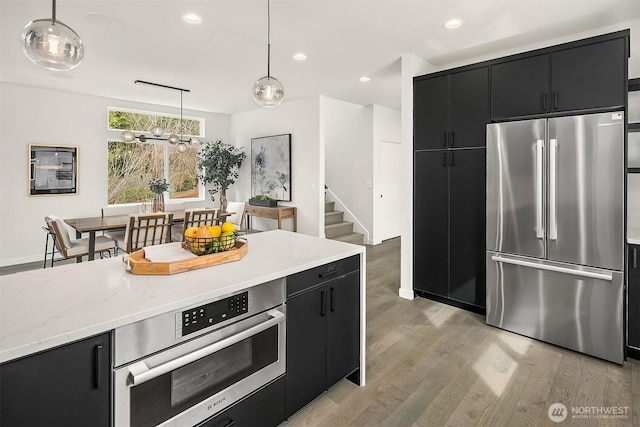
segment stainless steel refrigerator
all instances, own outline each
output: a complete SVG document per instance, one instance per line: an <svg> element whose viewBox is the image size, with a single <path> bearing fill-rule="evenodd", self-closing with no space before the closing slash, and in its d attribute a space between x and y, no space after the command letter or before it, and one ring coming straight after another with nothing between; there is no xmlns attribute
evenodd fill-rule
<svg viewBox="0 0 640 427"><path fill-rule="evenodd" d="M491 124L487 125L487 236L486 274L487 300L486 322L491 325L618 363L623 363L624 265L624 114L620 112Z"/></svg>

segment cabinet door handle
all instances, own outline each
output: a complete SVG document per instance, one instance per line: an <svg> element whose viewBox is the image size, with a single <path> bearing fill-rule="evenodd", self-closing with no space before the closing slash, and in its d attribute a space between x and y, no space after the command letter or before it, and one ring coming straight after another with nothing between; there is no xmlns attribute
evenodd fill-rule
<svg viewBox="0 0 640 427"><path fill-rule="evenodd" d="M452 147L454 146L454 133L452 130L450 133L450 142L449 146Z"/></svg>
<svg viewBox="0 0 640 427"><path fill-rule="evenodd" d="M541 98L542 102L542 110L545 111L547 110L547 93L543 93Z"/></svg>
<svg viewBox="0 0 640 427"><path fill-rule="evenodd" d="M101 386L101 370L102 362L103 344L100 343L95 345L94 350L94 387L98 390Z"/></svg>
<svg viewBox="0 0 640 427"><path fill-rule="evenodd" d="M447 132L443 132L442 146L445 147L447 146Z"/></svg>
<svg viewBox="0 0 640 427"><path fill-rule="evenodd" d="M452 167L454 166L454 154L456 153L452 152L450 153L449 166Z"/></svg>
<svg viewBox="0 0 640 427"><path fill-rule="evenodd" d="M323 318L326 314L326 293L325 291L321 291L321 302L321 315Z"/></svg>
<svg viewBox="0 0 640 427"><path fill-rule="evenodd" d="M335 311L334 302L334 292L335 288L334 287L330 287L330 311L333 312Z"/></svg>
<svg viewBox="0 0 640 427"><path fill-rule="evenodd" d="M331 275L336 274L337 271L334 265L330 269L325 272L318 274L319 278L323 278Z"/></svg>
<svg viewBox="0 0 640 427"><path fill-rule="evenodd" d="M553 107L556 111L558 108L558 101L559 95L558 91L553 91Z"/></svg>
<svg viewBox="0 0 640 427"><path fill-rule="evenodd" d="M447 165L447 154L448 153L444 152L442 154L442 167L446 167Z"/></svg>
<svg viewBox="0 0 640 427"><path fill-rule="evenodd" d="M633 258L632 264L632 268L635 269L639 268L638 267L638 249L634 247L632 250L632 254L633 254L632 258Z"/></svg>

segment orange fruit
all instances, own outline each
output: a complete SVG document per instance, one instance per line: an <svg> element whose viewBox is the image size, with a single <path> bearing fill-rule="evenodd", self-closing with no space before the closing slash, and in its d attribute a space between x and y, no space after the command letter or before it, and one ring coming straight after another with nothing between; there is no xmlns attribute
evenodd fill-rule
<svg viewBox="0 0 640 427"><path fill-rule="evenodd" d="M204 225L203 225L199 227L198 227L196 235L197 238L208 238L212 237L211 233L208 226Z"/></svg>
<svg viewBox="0 0 640 427"><path fill-rule="evenodd" d="M216 238L220 236L222 232L221 227L218 225L214 225L216 226L209 226L209 231L212 237Z"/></svg>
<svg viewBox="0 0 640 427"><path fill-rule="evenodd" d="M185 239L186 240L192 241L197 236L198 228L196 227L190 227L186 229L184 233Z"/></svg>

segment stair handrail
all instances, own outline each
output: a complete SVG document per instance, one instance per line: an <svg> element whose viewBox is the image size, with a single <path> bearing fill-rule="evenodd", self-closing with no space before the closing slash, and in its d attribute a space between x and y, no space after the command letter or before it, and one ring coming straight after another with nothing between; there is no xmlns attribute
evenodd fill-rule
<svg viewBox="0 0 640 427"><path fill-rule="evenodd" d="M348 208L326 184L325 187L325 191L328 191L331 196L334 200L333 201L338 203L355 223L357 223L359 227L363 230L366 237L366 242L371 242L370 234L369 231Z"/></svg>

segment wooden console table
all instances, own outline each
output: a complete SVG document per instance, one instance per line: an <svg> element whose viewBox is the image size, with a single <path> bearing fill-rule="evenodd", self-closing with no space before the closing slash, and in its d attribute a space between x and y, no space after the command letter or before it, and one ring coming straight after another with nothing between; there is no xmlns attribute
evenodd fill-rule
<svg viewBox="0 0 640 427"><path fill-rule="evenodd" d="M297 233L297 208L292 206L286 206L266 207L247 204L245 211L247 218L247 228L250 229L250 216L260 217L273 219L277 219L278 223L278 229L282 229L282 220L284 219L291 218L293 222L293 231Z"/></svg>

